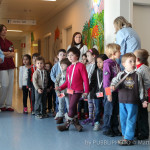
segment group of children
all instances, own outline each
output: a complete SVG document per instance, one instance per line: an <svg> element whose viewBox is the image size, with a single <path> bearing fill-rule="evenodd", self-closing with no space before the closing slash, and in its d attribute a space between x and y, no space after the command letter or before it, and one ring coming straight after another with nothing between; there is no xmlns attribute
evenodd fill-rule
<svg viewBox="0 0 150 150"><path fill-rule="evenodd" d="M31 57L28 55L24 55L23 60L24 66L20 66L20 83L19 87L23 89L23 96L24 112L27 113L27 97L30 90L31 92L31 96L32 114L39 118L46 118L50 116L46 113L47 99L48 92L53 88L53 83L55 83L56 99L56 104L55 111L57 112L55 118L57 120L57 124L62 124L65 117L65 123L56 127L60 131L68 130L72 123L79 132L83 129L82 125L91 123L94 127L93 130L98 131L103 124L103 134L111 137L123 135L123 139L118 142L119 145L134 145L133 141L135 136L140 140L148 139L149 135L148 114L147 110L148 102L148 96L150 93L150 70L148 66L148 59L149 53L145 50L137 50L133 53L126 53L122 58L122 64L125 68L123 72L120 69L119 64L117 64L116 59L120 58L120 46L113 43L106 45L105 54L99 54L95 48L90 49L82 56L83 60L79 61L80 55L80 50L76 47L71 47L67 52L63 49L58 50L58 62L52 67L51 72L47 72L44 68L45 63L43 58L36 54L32 56L33 65L31 65ZM84 116L85 120L80 124L82 108L84 108ZM120 115L121 133L118 128L119 124L118 115Z"/></svg>

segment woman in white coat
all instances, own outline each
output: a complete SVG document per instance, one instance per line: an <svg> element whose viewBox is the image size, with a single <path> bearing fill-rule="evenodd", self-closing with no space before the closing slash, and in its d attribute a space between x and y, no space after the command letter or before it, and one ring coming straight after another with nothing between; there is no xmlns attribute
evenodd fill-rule
<svg viewBox="0 0 150 150"><path fill-rule="evenodd" d="M71 45L68 46L67 51L72 47L74 47L74 46L78 48L80 51L80 56L79 61L83 60L82 59L82 55L86 53L88 50L87 46L83 44L82 38L82 34L79 32L75 32L73 35L72 41Z"/></svg>

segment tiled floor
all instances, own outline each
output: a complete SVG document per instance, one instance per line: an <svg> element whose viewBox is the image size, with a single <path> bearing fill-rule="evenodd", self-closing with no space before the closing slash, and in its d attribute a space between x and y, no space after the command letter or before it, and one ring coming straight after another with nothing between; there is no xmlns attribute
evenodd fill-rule
<svg viewBox="0 0 150 150"><path fill-rule="evenodd" d="M107 149L116 150L128 150L126 149L133 150L149 150L150 148L150 142L149 140L145 141L136 141L136 145L128 147L124 147L118 146L117 141L122 137L118 137L110 138L102 135L102 131L94 132L91 125L84 126L84 128L83 132L77 132L73 126L71 126L69 131L63 132L61 132L57 131L56 126L55 120L51 117L46 119L36 119L29 113L28 115L22 114L22 94L21 90L18 89L18 80L15 79L14 93L13 100L13 107L15 108L15 112L1 112L0 115L0 150L95 150L104 149L109 150Z"/></svg>

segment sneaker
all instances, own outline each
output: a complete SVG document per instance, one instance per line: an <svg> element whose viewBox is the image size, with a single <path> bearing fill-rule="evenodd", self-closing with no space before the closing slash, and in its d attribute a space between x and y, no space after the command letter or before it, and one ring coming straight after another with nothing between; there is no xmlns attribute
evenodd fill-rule
<svg viewBox="0 0 150 150"><path fill-rule="evenodd" d="M118 143L120 146L129 146L134 145L134 141L133 140L129 140L123 139L124 140L119 140Z"/></svg>
<svg viewBox="0 0 150 150"><path fill-rule="evenodd" d="M1 111L6 111L6 107L2 107L1 109L0 107Z"/></svg>
<svg viewBox="0 0 150 150"><path fill-rule="evenodd" d="M13 112L14 110L14 109L10 107L5 109L7 110L5 111L9 111Z"/></svg>
<svg viewBox="0 0 150 150"><path fill-rule="evenodd" d="M27 107L24 107L23 113L26 114L28 114Z"/></svg>
<svg viewBox="0 0 150 150"><path fill-rule="evenodd" d="M110 130L106 131L103 131L103 135L111 137L114 137L116 135Z"/></svg>
<svg viewBox="0 0 150 150"><path fill-rule="evenodd" d="M92 119L88 119L90 118L87 119L82 122L82 126L83 125L87 124L92 123Z"/></svg>
<svg viewBox="0 0 150 150"><path fill-rule="evenodd" d="M42 119L44 117L40 114L35 115L36 118Z"/></svg>
<svg viewBox="0 0 150 150"><path fill-rule="evenodd" d="M122 136L122 134L119 130L115 130L113 131L115 135L116 136Z"/></svg>
<svg viewBox="0 0 150 150"><path fill-rule="evenodd" d="M42 118L49 118L49 116L50 115L46 114L41 115L44 117Z"/></svg>
<svg viewBox="0 0 150 150"><path fill-rule="evenodd" d="M33 115L35 115L35 112L33 111L30 113Z"/></svg>
<svg viewBox="0 0 150 150"><path fill-rule="evenodd" d="M146 136L141 135L137 136L137 139L140 140L145 140L149 138L149 136Z"/></svg>
<svg viewBox="0 0 150 150"><path fill-rule="evenodd" d="M94 125L93 131L94 130L95 131L99 131L100 129L100 123L98 122L97 121Z"/></svg>

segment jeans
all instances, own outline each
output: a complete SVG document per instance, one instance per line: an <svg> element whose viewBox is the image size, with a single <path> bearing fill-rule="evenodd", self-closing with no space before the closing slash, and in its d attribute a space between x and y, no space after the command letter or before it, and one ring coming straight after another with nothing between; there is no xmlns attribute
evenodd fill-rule
<svg viewBox="0 0 150 150"><path fill-rule="evenodd" d="M119 104L120 110L120 118L121 126L122 134L124 137L124 139L131 140L135 139L134 138L136 123L138 111L138 105L136 104L129 104L121 103Z"/></svg>
<svg viewBox="0 0 150 150"><path fill-rule="evenodd" d="M104 106L104 110L103 123L104 121L103 127L103 131L113 130L114 131L118 130L119 123L118 118L119 111L118 96L118 92L112 92L112 102L110 102L107 100L107 96L105 94L104 96L104 100L103 102Z"/></svg>
<svg viewBox="0 0 150 150"><path fill-rule="evenodd" d="M63 117L65 112L65 109L67 106L67 110L69 113L69 99L68 95L62 98L60 98L58 97L59 104L58 109L58 117ZM65 106L66 103L66 107Z"/></svg>

